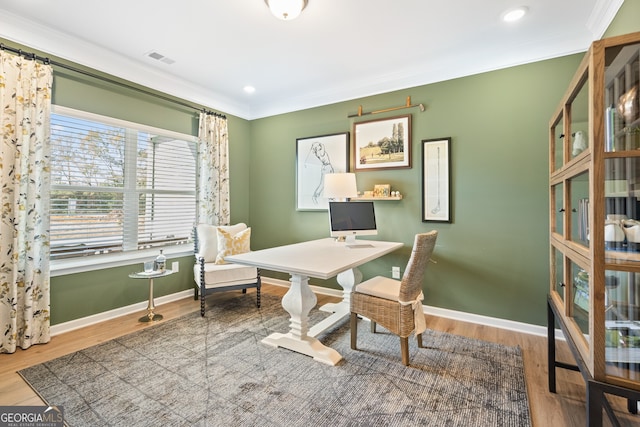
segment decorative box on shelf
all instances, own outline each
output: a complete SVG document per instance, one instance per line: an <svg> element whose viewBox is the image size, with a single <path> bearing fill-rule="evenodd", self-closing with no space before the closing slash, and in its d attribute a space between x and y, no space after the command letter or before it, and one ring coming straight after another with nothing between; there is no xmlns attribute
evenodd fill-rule
<svg viewBox="0 0 640 427"><path fill-rule="evenodd" d="M354 198L354 200L402 200L402 194L398 191L390 191L390 187L389 189L388 185L384 192L373 190L375 191L366 191L365 190L363 194L359 194L357 198Z"/></svg>

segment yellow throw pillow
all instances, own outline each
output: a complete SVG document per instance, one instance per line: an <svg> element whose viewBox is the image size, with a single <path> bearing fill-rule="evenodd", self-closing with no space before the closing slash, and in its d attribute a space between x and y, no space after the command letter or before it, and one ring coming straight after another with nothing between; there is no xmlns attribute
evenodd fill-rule
<svg viewBox="0 0 640 427"><path fill-rule="evenodd" d="M227 256L249 252L250 250L250 239L251 229L250 227L234 235L232 235L228 232L218 227L217 230L217 235L218 253L214 264L226 264L225 257Z"/></svg>

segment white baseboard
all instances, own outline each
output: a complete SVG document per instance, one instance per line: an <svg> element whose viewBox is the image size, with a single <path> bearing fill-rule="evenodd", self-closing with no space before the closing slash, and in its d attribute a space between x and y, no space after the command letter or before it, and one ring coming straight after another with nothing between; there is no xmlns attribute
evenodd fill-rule
<svg viewBox="0 0 640 427"><path fill-rule="evenodd" d="M461 321L489 326L528 334L547 337L547 327L485 316L430 306L423 305L423 310L425 314ZM317 294L341 297L343 292L337 289L333 289L310 285L311 289ZM279 286L289 287L289 281L267 278L268 283ZM564 339L561 329L556 329L556 339Z"/></svg>
<svg viewBox="0 0 640 427"><path fill-rule="evenodd" d="M89 316L58 324L51 326L50 334L53 336L78 329L98 323L133 313L138 312L147 308L148 301L145 301L137 303ZM155 298L153 303L157 306L189 297L193 298L194 293L193 289L189 289L165 296Z"/></svg>
<svg viewBox="0 0 640 427"><path fill-rule="evenodd" d="M461 321L478 324L534 335L547 337L547 327L469 313L429 306L422 306L425 314ZM143 310L147 307L147 300L138 303L55 325L51 327L51 336L71 331L111 319ZM193 289L189 289L177 293L155 298L156 306L186 298L193 298ZM342 290L311 285L312 291L317 294L338 297L342 297ZM263 283L277 286L290 287L290 282L285 280L263 277ZM564 339L562 331L557 328L556 333L556 339Z"/></svg>
<svg viewBox="0 0 640 427"><path fill-rule="evenodd" d="M423 306L423 310L426 314L455 320L484 325L517 332L547 337L547 328L544 326L535 325L514 321L463 312L430 306Z"/></svg>

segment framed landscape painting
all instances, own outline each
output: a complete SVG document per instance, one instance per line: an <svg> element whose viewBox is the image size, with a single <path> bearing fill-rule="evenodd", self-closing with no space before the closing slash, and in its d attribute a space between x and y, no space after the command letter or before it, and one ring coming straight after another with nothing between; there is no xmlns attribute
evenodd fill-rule
<svg viewBox="0 0 640 427"><path fill-rule="evenodd" d="M328 199L323 197L324 185L324 176L328 173L341 173L348 172L349 132L317 136L296 139L296 210L328 210Z"/></svg>
<svg viewBox="0 0 640 427"><path fill-rule="evenodd" d="M373 120L364 122L354 123L352 156L353 171L363 171L388 169L411 168L411 114L392 118Z"/></svg>

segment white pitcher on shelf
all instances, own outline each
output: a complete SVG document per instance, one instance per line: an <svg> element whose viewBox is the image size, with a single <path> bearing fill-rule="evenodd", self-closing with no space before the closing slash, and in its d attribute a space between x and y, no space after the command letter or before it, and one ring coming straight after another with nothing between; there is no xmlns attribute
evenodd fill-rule
<svg viewBox="0 0 640 427"><path fill-rule="evenodd" d="M572 156L576 156L588 148L588 142L584 131L577 131L573 134L574 138L572 148Z"/></svg>

